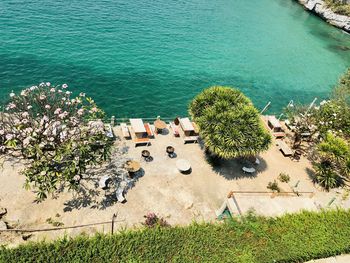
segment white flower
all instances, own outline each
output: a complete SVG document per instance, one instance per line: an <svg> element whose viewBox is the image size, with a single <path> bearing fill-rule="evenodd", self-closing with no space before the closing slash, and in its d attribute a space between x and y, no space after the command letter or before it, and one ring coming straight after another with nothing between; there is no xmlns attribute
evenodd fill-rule
<svg viewBox="0 0 350 263"><path fill-rule="evenodd" d="M15 92L14 94L13 90L10 94L10 96L11 98L15 96Z"/></svg>
<svg viewBox="0 0 350 263"><path fill-rule="evenodd" d="M29 117L29 113L28 112L24 112L20 115L24 118L25 118Z"/></svg>
<svg viewBox="0 0 350 263"><path fill-rule="evenodd" d="M324 100L320 102L321 107L322 106L328 102L325 100Z"/></svg>
<svg viewBox="0 0 350 263"><path fill-rule="evenodd" d="M79 109L77 112L79 116L80 114L80 116L84 114L84 109Z"/></svg>
<svg viewBox="0 0 350 263"><path fill-rule="evenodd" d="M11 134L6 134L5 138L7 139L5 140L9 140L13 139L13 135Z"/></svg>
<svg viewBox="0 0 350 263"><path fill-rule="evenodd" d="M0 130L0 135L4 135L5 131L4 130Z"/></svg>
<svg viewBox="0 0 350 263"><path fill-rule="evenodd" d="M69 95L72 93L70 91L66 91L66 94Z"/></svg>
<svg viewBox="0 0 350 263"><path fill-rule="evenodd" d="M45 86L45 82L44 84L43 82L39 84L39 87L44 87Z"/></svg>
<svg viewBox="0 0 350 263"><path fill-rule="evenodd" d="M49 105L45 105L46 110L47 109L50 109L52 107Z"/></svg>
<svg viewBox="0 0 350 263"><path fill-rule="evenodd" d="M46 82L46 86L50 87L51 83L50 82Z"/></svg>
<svg viewBox="0 0 350 263"><path fill-rule="evenodd" d="M9 109L13 109L17 107L16 106L14 103L9 103L9 106L8 104Z"/></svg>
<svg viewBox="0 0 350 263"><path fill-rule="evenodd" d="M78 94L80 95L78 96L85 97L85 93L80 92L82 93Z"/></svg>
<svg viewBox="0 0 350 263"><path fill-rule="evenodd" d="M72 99L71 101L73 104L76 103L76 99Z"/></svg>
<svg viewBox="0 0 350 263"><path fill-rule="evenodd" d="M40 100L42 100L46 99L46 96L43 94L42 93L39 97Z"/></svg>
<svg viewBox="0 0 350 263"><path fill-rule="evenodd" d="M27 90L22 90L20 94L22 96L26 96L27 94Z"/></svg>
<svg viewBox="0 0 350 263"><path fill-rule="evenodd" d="M59 88L58 93L62 93L62 89L61 91Z"/></svg>
<svg viewBox="0 0 350 263"><path fill-rule="evenodd" d="M37 89L37 86L32 86L31 88L30 86L30 91L35 91L33 90Z"/></svg>
<svg viewBox="0 0 350 263"><path fill-rule="evenodd" d="M54 112L55 116L56 115L60 114L61 110L61 108L57 108Z"/></svg>
<svg viewBox="0 0 350 263"><path fill-rule="evenodd" d="M94 107L90 110L93 112L97 112L99 110L95 107Z"/></svg>
<svg viewBox="0 0 350 263"><path fill-rule="evenodd" d="M29 122L28 119L22 119L22 121L20 121L24 124L27 124Z"/></svg>
<svg viewBox="0 0 350 263"><path fill-rule="evenodd" d="M51 92L55 92L55 88L51 88L50 91Z"/></svg>
<svg viewBox="0 0 350 263"><path fill-rule="evenodd" d="M32 138L30 136L26 138L23 140L23 146L28 146Z"/></svg>
<svg viewBox="0 0 350 263"><path fill-rule="evenodd" d="M64 89L65 89L69 86L67 84L63 84L62 87Z"/></svg>
<svg viewBox="0 0 350 263"><path fill-rule="evenodd" d="M30 105L26 107L28 108L27 109L29 110L33 107Z"/></svg>

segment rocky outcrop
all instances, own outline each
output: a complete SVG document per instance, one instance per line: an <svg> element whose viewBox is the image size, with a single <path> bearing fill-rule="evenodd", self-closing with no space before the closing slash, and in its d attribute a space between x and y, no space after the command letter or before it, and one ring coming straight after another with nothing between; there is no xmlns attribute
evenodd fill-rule
<svg viewBox="0 0 350 263"><path fill-rule="evenodd" d="M350 33L350 17L344 15L340 15L333 12L331 9L327 8L323 0L298 0L306 9L316 14L325 20L329 23L349 33Z"/></svg>

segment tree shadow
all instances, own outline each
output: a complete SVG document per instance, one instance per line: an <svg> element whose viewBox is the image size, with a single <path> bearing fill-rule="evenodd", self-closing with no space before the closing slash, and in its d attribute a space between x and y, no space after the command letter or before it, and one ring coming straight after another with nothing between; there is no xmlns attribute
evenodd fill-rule
<svg viewBox="0 0 350 263"><path fill-rule="evenodd" d="M220 159L218 158L214 158L207 154L206 156L208 163L212 166L212 170L221 176L228 180L236 180L242 178L250 178L252 179L257 177L259 173L260 173L267 169L267 164L265 160L260 157L258 157L260 164L256 164L246 159L240 158L233 159L229 160ZM254 173L246 173L242 171L242 167L253 168L256 170Z"/></svg>
<svg viewBox="0 0 350 263"><path fill-rule="evenodd" d="M122 147L117 149L112 153L110 161L102 166L90 169L87 175L83 178L78 187L74 192L72 198L64 203L64 212L68 212L74 210L88 207L92 209L96 209L103 210L113 205L118 201L116 192L122 188L123 195L126 195L128 191L134 187L136 183L145 173L142 168L131 177L124 167L124 165L129 159L126 154L129 149L126 147ZM110 182L106 188L101 188L100 183L102 176L108 176Z"/></svg>

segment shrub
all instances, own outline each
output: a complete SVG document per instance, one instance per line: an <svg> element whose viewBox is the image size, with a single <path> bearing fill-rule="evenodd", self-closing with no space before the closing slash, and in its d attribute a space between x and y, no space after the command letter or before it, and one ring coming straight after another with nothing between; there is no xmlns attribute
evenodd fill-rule
<svg viewBox="0 0 350 263"><path fill-rule="evenodd" d="M104 116L104 112L98 108L93 100L82 93L76 97L71 99L71 92L67 90L67 85L53 86L49 83L42 83L38 86L34 86L23 90L19 94L11 93L9 101L0 116L0 152L7 154L20 155L28 160L29 164L22 172L26 178L26 188L34 187L39 201L46 198L49 193L53 193L60 188L65 187L76 189L86 170L87 166L99 164L108 158L112 143L105 134L104 125L100 119Z"/></svg>
<svg viewBox="0 0 350 263"><path fill-rule="evenodd" d="M146 221L142 224L150 228L157 227L155 226L165 227L169 226L169 225L165 219L161 217L160 219L155 213L148 213L148 214L144 216L145 220Z"/></svg>
<svg viewBox="0 0 350 263"><path fill-rule="evenodd" d="M207 89L202 92L194 98L189 107L189 111L192 118L198 125L200 129L200 134L208 151L212 154L225 159L240 157L250 157L268 149L271 142L271 135L264 129L259 113L250 100L239 90L228 87L215 86Z"/></svg>
<svg viewBox="0 0 350 263"><path fill-rule="evenodd" d="M278 179L282 182L288 183L290 180L290 176L288 174L284 173L280 173Z"/></svg>
<svg viewBox="0 0 350 263"><path fill-rule="evenodd" d="M273 191L274 192L280 192L280 189L276 180L273 181L275 182L269 182L267 188Z"/></svg>
<svg viewBox="0 0 350 263"><path fill-rule="evenodd" d="M318 258L322 258L350 252L349 242L350 230L350 211L340 210L329 210L318 212L304 212L297 214L289 214L275 218L268 218L251 215L245 217L243 221L227 220L219 224L194 224L185 227L147 228L140 231L124 231L119 234L111 235L98 235L94 237L80 236L73 238L65 238L54 242L28 243L15 248L0 247L0 262L78 262L230 262L270 263L275 262L303 262Z"/></svg>

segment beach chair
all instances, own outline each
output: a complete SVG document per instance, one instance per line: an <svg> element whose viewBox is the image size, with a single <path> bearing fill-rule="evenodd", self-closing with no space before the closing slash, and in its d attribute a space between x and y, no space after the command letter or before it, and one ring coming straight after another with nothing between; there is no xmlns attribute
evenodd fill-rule
<svg viewBox="0 0 350 263"><path fill-rule="evenodd" d="M105 124L106 134L106 136L110 138L114 138L114 135L112 127L110 124Z"/></svg>
<svg viewBox="0 0 350 263"><path fill-rule="evenodd" d="M196 136L186 136L186 134L183 138L184 142L185 145L187 142L191 142L196 143L198 142L198 138L200 137Z"/></svg>
<svg viewBox="0 0 350 263"><path fill-rule="evenodd" d="M287 156L291 156L293 155L293 151L292 150L284 141L282 141L278 142L278 144L279 148L283 155L287 157Z"/></svg>
<svg viewBox="0 0 350 263"><path fill-rule="evenodd" d="M131 138L131 135L129 130L126 124L127 123L121 123L120 126L121 126L122 134L124 138Z"/></svg>
<svg viewBox="0 0 350 263"><path fill-rule="evenodd" d="M109 182L110 184L111 178L108 176L103 176L99 181L99 187L104 190L106 190L108 187Z"/></svg>
<svg viewBox="0 0 350 263"><path fill-rule="evenodd" d="M244 173L248 173L251 174L256 172L256 169L255 168L251 168L243 167L242 169Z"/></svg>
<svg viewBox="0 0 350 263"><path fill-rule="evenodd" d="M179 131L178 126L176 126L174 122L170 122L170 128L172 129L173 133L173 134L175 137L179 137L180 135Z"/></svg>
<svg viewBox="0 0 350 263"><path fill-rule="evenodd" d="M135 147L140 144L146 144L147 146L151 143L150 142L149 138L136 138L134 139L135 145Z"/></svg>
<svg viewBox="0 0 350 263"><path fill-rule="evenodd" d="M148 136L148 137L153 138L154 136L154 132L153 132L150 124L149 123L145 123L144 126L146 130L146 132Z"/></svg>
<svg viewBox="0 0 350 263"><path fill-rule="evenodd" d="M116 194L117 201L122 203L127 200L125 199L124 194L124 189L120 187L118 187L118 189L116 191L115 196Z"/></svg>

